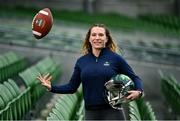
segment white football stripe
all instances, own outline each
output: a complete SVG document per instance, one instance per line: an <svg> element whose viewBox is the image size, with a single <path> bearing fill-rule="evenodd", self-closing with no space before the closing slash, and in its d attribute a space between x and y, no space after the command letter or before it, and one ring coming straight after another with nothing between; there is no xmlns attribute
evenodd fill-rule
<svg viewBox="0 0 180 121"><path fill-rule="evenodd" d="M47 12L43 10L42 9L39 13L43 14L47 16L48 16L48 12Z"/></svg>
<svg viewBox="0 0 180 121"><path fill-rule="evenodd" d="M38 36L41 36L42 34L36 31L32 31L33 33L34 34Z"/></svg>

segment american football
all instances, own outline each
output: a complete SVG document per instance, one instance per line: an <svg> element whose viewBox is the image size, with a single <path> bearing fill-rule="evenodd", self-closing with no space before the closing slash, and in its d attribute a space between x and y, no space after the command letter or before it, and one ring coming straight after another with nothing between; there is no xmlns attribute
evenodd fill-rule
<svg viewBox="0 0 180 121"><path fill-rule="evenodd" d="M51 12L49 8L45 8L41 10L34 16L32 23L32 32L34 36L36 39L40 39L46 36L50 31L52 27L53 23L53 17Z"/></svg>

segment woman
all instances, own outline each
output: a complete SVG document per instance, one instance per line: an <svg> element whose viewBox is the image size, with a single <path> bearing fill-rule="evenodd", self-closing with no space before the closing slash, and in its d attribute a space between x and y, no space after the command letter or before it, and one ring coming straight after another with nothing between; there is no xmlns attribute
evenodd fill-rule
<svg viewBox="0 0 180 121"><path fill-rule="evenodd" d="M115 52L117 48L112 38L108 29L104 25L100 24L96 24L91 27L87 33L83 46L83 51L84 55L80 57L77 61L75 65L73 74L68 84L62 85L51 85L51 76L47 75L43 76L39 75L38 79L41 81L42 85L46 86L51 92L56 93L61 93L65 94L77 92L76 91L79 86L81 82L83 87L83 92L85 104L85 119L88 120L124 120L125 118L123 113L123 109L119 110L114 109L106 102L104 92L104 84L109 81L111 77L120 73L124 74L130 77L134 82L135 86L135 90L129 91L129 96L128 94L127 99L132 100L136 99L141 96L143 90L142 87L140 78L136 75L131 68L123 58Z"/></svg>

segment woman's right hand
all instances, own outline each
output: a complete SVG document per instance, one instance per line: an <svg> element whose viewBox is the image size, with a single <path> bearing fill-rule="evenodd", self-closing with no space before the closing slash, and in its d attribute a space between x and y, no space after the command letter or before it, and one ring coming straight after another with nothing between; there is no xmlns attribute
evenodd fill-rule
<svg viewBox="0 0 180 121"><path fill-rule="evenodd" d="M38 75L37 78L41 83L41 84L47 88L49 90L51 90L51 81L52 77L49 73L43 76L42 74L40 74Z"/></svg>

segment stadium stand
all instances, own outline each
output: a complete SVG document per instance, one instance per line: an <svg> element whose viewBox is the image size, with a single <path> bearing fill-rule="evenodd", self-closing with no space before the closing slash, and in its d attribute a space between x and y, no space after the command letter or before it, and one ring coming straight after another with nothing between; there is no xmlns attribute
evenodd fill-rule
<svg viewBox="0 0 180 121"><path fill-rule="evenodd" d="M170 114L172 114L172 119L175 120L180 119L180 115L179 117L180 111L180 97L179 99L180 95L180 85L176 79L172 76L164 76L162 73L161 76L161 89L166 102L164 103L167 104L168 109Z"/></svg>
<svg viewBox="0 0 180 121"><path fill-rule="evenodd" d="M16 84L14 80L10 79L7 79L9 80L0 85L0 89L3 91L0 94L1 109L0 110L0 119L3 120L18 120L22 119L27 112L31 107L31 101L30 88L28 88L23 91L21 91L17 84Z"/></svg>
<svg viewBox="0 0 180 121"><path fill-rule="evenodd" d="M83 120L84 118L84 102L82 98L82 86L80 86L77 92L73 94L71 94L59 95L58 99L56 100L54 108L53 107L51 113L50 111L48 118L47 116L47 121L56 120Z"/></svg>
<svg viewBox="0 0 180 121"><path fill-rule="evenodd" d="M1 83L11 77L18 74L18 72L19 72L26 68L27 64L25 58L11 51L11 52L4 53L3 55L0 55L0 81Z"/></svg>
<svg viewBox="0 0 180 121"><path fill-rule="evenodd" d="M37 79L38 74L45 74L49 73L53 76L52 80L54 81L55 80L59 77L60 71L58 67L59 66L54 60L49 57L45 57L44 59L40 61L36 64L30 67L23 71L24 72L19 73L19 75L23 80L25 84L26 87L30 87L31 89L32 99L32 103L35 104L38 99L44 94L46 90L45 87L41 86L39 81ZM42 66L45 65L47 66Z"/></svg>
<svg viewBox="0 0 180 121"><path fill-rule="evenodd" d="M36 78L37 74L40 73L45 74L49 72L53 75L54 79L59 77L59 65L53 61L50 57L47 57L32 66L27 68L27 64L25 58L18 55L13 52L9 52L0 56L0 81L2 85L0 87L2 90L6 90L6 97L4 93L0 94L0 119L5 120L18 120L23 119L24 115L35 106L37 102L42 96L45 92L45 88L40 85ZM10 45L14 45L28 47L33 47L37 48L53 50L57 51L78 52L81 42L82 36L76 33L72 34L72 32L58 33L54 33L46 38L42 41L34 41L34 38L30 37L29 34L31 32L26 29L19 30L17 26L12 28L8 26L1 25L0 33L1 35L1 43ZM110 17L106 17L107 22L104 22L108 25L112 26L116 26L125 30L141 30L149 32L159 32L167 35L171 34L179 37L180 26L178 22L179 18L160 16L141 16L137 19L132 19L121 16L121 20L115 15L112 21ZM135 43L128 41L132 44L126 43L124 44L122 40L117 43L127 50L133 51L133 60L136 57L141 60L157 62L158 63L161 61L164 65L169 64L179 65L179 44L170 44L169 43L173 41L168 42L168 46L165 44L151 42L147 43L147 40L141 40L141 43ZM72 119L83 120L84 116L84 103L79 96L75 94L66 96L61 94L52 111L47 118L47 120ZM172 77L168 78L163 77L161 80L162 82L162 91L166 100L169 106L169 110L173 117L173 119L179 119L178 113L180 113L179 88L178 83L174 83L176 79ZM144 101L144 99L141 99L137 101L130 102L129 107L129 114L130 120L156 120L155 115L149 102ZM18 83L14 80L8 79L18 74L18 72L25 86L24 90L19 89L19 84L17 87L13 87L10 83ZM93 23L94 18L88 20ZM77 17L83 20L83 17ZM85 16L83 21L87 20ZM116 21L117 19L118 23L111 22ZM64 112L60 110L64 108ZM78 16L73 13L76 17ZM102 19L104 19L102 15Z"/></svg>
<svg viewBox="0 0 180 121"><path fill-rule="evenodd" d="M44 74L48 72L50 72L53 76L53 80L56 80L60 75L59 65L50 57L46 57L29 67L27 67L27 63L24 57L22 57L13 52L9 52L0 56L0 60L1 64L0 72L1 82L0 87L1 91L0 96L0 120L20 120L25 119L26 114L31 111L31 110L39 99L45 92L45 90L36 79L36 76L40 73ZM11 77L16 76L20 75L18 76L20 76L24 83L25 87L21 87L24 85L18 85L18 80L11 79ZM42 65L47 65L45 66Z"/></svg>
<svg viewBox="0 0 180 121"><path fill-rule="evenodd" d="M137 121L146 120L150 120L157 121L155 114L150 103L144 100L143 96L142 98L139 99L135 101L130 102L129 105L129 113L130 121L139 120Z"/></svg>

